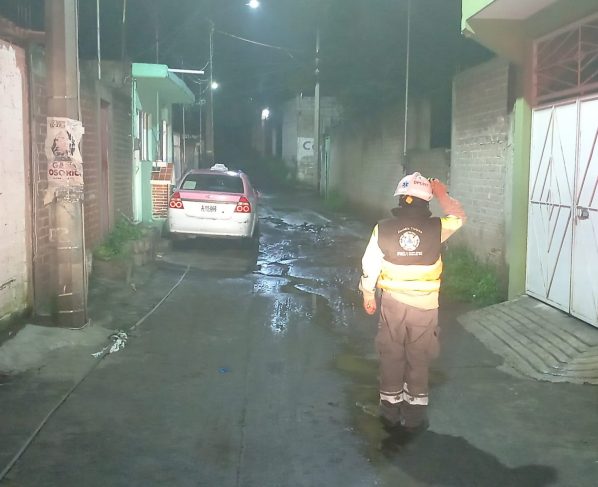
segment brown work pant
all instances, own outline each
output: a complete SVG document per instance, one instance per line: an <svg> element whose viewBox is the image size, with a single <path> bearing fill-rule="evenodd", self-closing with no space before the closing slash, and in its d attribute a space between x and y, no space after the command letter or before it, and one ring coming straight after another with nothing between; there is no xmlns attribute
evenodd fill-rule
<svg viewBox="0 0 598 487"><path fill-rule="evenodd" d="M410 306L396 300L388 293L382 293L380 316L376 344L380 361L380 400L400 407L403 425L416 426L425 419L425 410L428 403L428 376L430 363L439 354L438 327L438 309L426 310Z"/></svg>

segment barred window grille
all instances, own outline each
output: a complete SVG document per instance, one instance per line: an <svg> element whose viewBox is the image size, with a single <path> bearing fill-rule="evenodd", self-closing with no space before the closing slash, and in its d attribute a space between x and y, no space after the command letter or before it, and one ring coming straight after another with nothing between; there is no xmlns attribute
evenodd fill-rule
<svg viewBox="0 0 598 487"><path fill-rule="evenodd" d="M567 30L536 41L534 47L534 77L535 99L537 103L552 101L569 97L583 95L598 91L598 18L593 18Z"/></svg>

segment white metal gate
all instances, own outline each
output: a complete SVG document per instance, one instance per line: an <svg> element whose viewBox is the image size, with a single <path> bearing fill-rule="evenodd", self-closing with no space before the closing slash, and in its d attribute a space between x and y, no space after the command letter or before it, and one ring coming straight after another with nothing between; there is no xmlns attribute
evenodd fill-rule
<svg viewBox="0 0 598 487"><path fill-rule="evenodd" d="M533 116L531 157L530 162L530 197L528 235L527 292L531 295L598 326L598 280L595 275L598 265L598 99L574 101L535 110Z"/></svg>
<svg viewBox="0 0 598 487"><path fill-rule="evenodd" d="M573 245L572 259L572 278L571 313L589 323L598 326L598 98L580 102L579 127L580 125L578 164L576 180Z"/></svg>

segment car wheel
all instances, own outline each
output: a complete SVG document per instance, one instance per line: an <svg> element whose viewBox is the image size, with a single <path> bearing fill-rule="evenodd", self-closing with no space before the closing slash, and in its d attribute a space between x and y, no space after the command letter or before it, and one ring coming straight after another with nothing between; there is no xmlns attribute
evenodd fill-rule
<svg viewBox="0 0 598 487"><path fill-rule="evenodd" d="M252 234L250 238L246 238L245 245L246 243L247 248L254 250L259 248L259 241L260 235L259 222L258 224L257 221Z"/></svg>

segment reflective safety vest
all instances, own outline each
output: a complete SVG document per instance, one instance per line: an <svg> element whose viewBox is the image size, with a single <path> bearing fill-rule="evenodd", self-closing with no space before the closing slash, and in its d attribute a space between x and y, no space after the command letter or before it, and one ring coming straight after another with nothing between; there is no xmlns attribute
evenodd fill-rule
<svg viewBox="0 0 598 487"><path fill-rule="evenodd" d="M397 217L381 221L374 229L362 260L363 273L359 285L360 290L365 293L374 293L376 286L388 292L396 299L406 304L423 309L434 309L438 307L438 298L443 264L440 254L441 244L457 231L463 224L463 218L451 215L440 218L407 219L400 215Z"/></svg>
<svg viewBox="0 0 598 487"><path fill-rule="evenodd" d="M408 218L400 216L381 221L378 225L378 245L383 254L382 266L377 286L388 291L430 294L432 292L437 293L440 287L440 276L442 272L441 247L441 239L442 223L440 218Z"/></svg>

